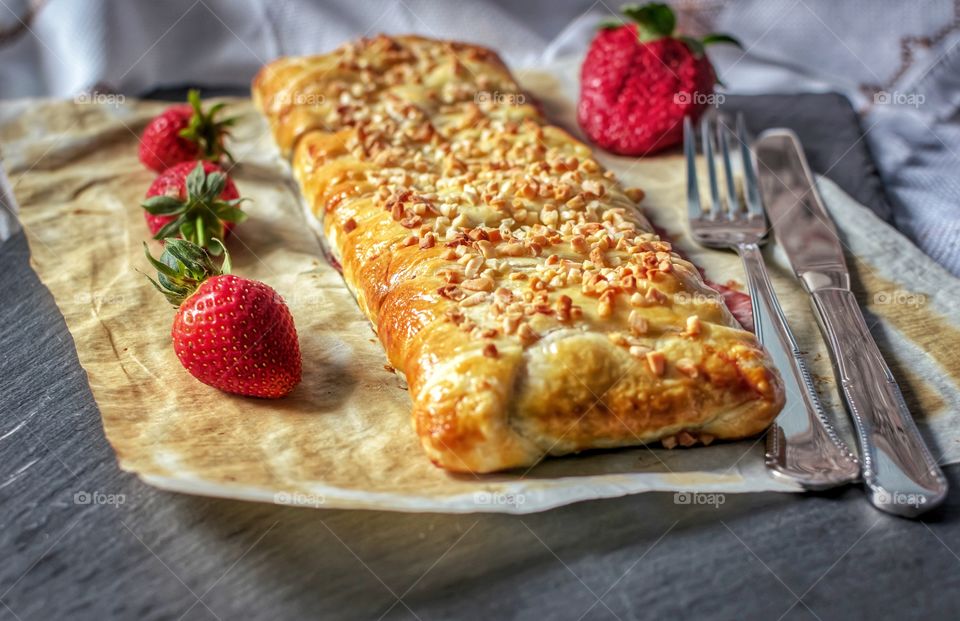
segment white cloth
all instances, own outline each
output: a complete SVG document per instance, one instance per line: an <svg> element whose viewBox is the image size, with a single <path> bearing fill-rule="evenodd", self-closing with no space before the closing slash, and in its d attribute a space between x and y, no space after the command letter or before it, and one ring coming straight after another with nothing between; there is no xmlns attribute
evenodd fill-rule
<svg viewBox="0 0 960 621"><path fill-rule="evenodd" d="M0 0L0 97L48 96L71 97L94 87L132 95L160 87L188 85L245 86L263 63L280 55L320 52L362 35L409 32L478 42L496 49L514 69L555 61L584 52L600 19L611 17L618 3L584 0L487 1L453 2L417 0L353 1L263 0ZM681 26L695 35L713 31L730 32L743 41L745 52L723 45L710 50L720 75L733 93L836 91L845 94L862 114L865 138L876 160L894 208L895 225L952 273L960 276L960 125L957 118L960 99L960 24L955 3L945 0L910 2L863 0L742 0L675 0ZM0 239L5 228L0 211Z"/></svg>

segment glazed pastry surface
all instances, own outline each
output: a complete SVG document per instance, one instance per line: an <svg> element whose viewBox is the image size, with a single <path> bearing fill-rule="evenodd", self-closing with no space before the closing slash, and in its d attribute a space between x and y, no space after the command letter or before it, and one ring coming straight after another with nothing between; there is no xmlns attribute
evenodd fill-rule
<svg viewBox="0 0 960 621"><path fill-rule="evenodd" d="M413 423L427 456L442 468L479 473L533 465L546 456L592 449L662 442L666 447L748 437L764 431L785 400L779 375L753 335L740 327L715 291L704 284L697 269L659 238L637 208L643 192L624 188L593 157L589 148L558 127L548 124L493 51L477 46L413 36L379 37L352 42L326 55L282 58L264 67L253 83L253 99L268 120L278 147L290 160L305 199L322 224L328 245L359 305L375 327L392 366L406 375L413 404Z"/></svg>

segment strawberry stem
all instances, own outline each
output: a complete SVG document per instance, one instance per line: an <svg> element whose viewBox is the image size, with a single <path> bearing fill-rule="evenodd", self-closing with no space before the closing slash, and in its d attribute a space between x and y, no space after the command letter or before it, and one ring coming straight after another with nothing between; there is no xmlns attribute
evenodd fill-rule
<svg viewBox="0 0 960 621"><path fill-rule="evenodd" d="M193 113L186 127L179 132L179 136L196 144L199 148L203 159L218 162L225 156L232 162L236 161L224 145L225 138L230 135L229 128L236 123L236 116L221 120L216 119L219 112L225 107L225 103L218 103L212 106L208 111L204 111L199 90L191 89L188 93L188 102L193 109Z"/></svg>
<svg viewBox="0 0 960 621"><path fill-rule="evenodd" d="M683 41L697 57L702 56L706 45L721 43L733 44L742 49L740 42L730 35L719 33L711 33L700 39L683 35L675 35L677 20L672 8L666 4L654 2L642 5L630 4L621 6L621 11L624 16L636 24L638 37L641 42L649 42L664 38L675 37ZM606 20L600 24L600 29L609 29L618 28L630 23L617 19L615 20Z"/></svg>
<svg viewBox="0 0 960 621"><path fill-rule="evenodd" d="M227 178L225 173L217 171L208 174L204 171L203 162L198 161L195 168L190 172L185 181L186 199L167 196L153 196L141 203L144 209L154 215L176 216L155 234L154 239L164 239L178 235L198 245L206 248L215 255L220 254L220 246L210 245L209 241L213 238L222 239L225 235L224 222L241 222L248 216L237 206L248 199L243 198L224 200L220 196L226 185Z"/></svg>
<svg viewBox="0 0 960 621"><path fill-rule="evenodd" d="M146 258L158 272L156 280L148 276L147 277L154 287L164 295L171 304L178 307L195 292L201 283L211 277L230 272L231 262L227 250L219 239L213 238L224 257L222 265L218 267L215 262L211 253L205 248L184 239L172 238L165 240L164 251L158 260L153 257L146 243L143 244Z"/></svg>
<svg viewBox="0 0 960 621"><path fill-rule="evenodd" d="M674 12L668 5L661 3L650 3L643 5L625 5L621 7L621 12L637 24L640 41L651 41L672 36L676 25L676 18Z"/></svg>

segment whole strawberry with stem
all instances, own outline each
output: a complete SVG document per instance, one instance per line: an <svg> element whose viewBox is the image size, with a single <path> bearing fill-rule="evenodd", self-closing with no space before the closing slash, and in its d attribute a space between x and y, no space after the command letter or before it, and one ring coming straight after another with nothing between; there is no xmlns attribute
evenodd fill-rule
<svg viewBox="0 0 960 621"><path fill-rule="evenodd" d="M224 256L222 267L218 267L207 250L184 239L167 239L160 260L153 257L144 243L145 255L158 272L158 279L150 281L178 309L171 330L175 353L185 369L198 380L225 392L263 398L280 398L291 392L301 379L302 369L301 354L293 318L286 304L276 291L264 283L229 274L230 260L225 248L221 246Z"/></svg>
<svg viewBox="0 0 960 621"><path fill-rule="evenodd" d="M235 122L236 118L216 119L226 104L218 102L207 110L203 110L199 90L189 90L188 103L171 106L148 123L141 137L139 158L145 166L157 172L161 172L174 165L182 162L202 159L219 163L224 156L233 161L232 157L224 144L230 128Z"/></svg>
<svg viewBox="0 0 960 621"><path fill-rule="evenodd" d="M590 46L581 70L581 90L578 108L578 122L588 137L599 146L621 155L642 156L674 146L682 140L683 117L690 116L696 121L711 101L717 79L713 66L705 53L705 46L714 43L741 44L728 35L712 34L700 39L675 34L676 20L673 11L666 4L652 3L644 5L627 5L620 8L629 21L603 24Z"/></svg>
<svg viewBox="0 0 960 621"><path fill-rule="evenodd" d="M223 240L229 235L235 224L243 221L247 215L238 207L243 201L235 185L226 172L216 164L204 161L180 163L168 169L156 178L146 193L146 199L142 204L147 225L156 240L178 235L217 254L220 250L220 245L210 243L212 239Z"/></svg>

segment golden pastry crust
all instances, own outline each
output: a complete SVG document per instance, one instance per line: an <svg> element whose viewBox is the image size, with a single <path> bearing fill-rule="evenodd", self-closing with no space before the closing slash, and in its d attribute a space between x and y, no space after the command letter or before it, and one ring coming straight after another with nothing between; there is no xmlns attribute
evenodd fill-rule
<svg viewBox="0 0 960 621"><path fill-rule="evenodd" d="M752 334L740 328L716 292L705 285L696 269L653 232L627 191L593 159L588 147L543 119L492 51L476 46L411 36L379 37L350 43L327 55L281 59L263 68L253 84L254 100L268 119L281 152L289 156L305 199L322 222L327 241L361 307L376 328L392 365L406 375L413 403L413 424L430 459L448 470L480 473L532 465L547 455L663 441L666 445L741 438L763 432L783 405L783 388L775 368Z"/></svg>

